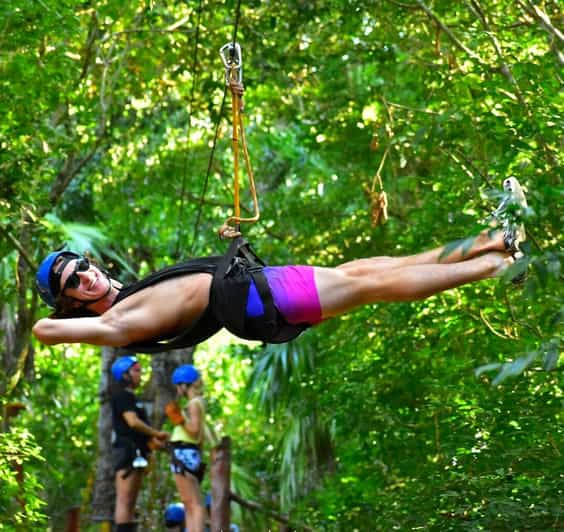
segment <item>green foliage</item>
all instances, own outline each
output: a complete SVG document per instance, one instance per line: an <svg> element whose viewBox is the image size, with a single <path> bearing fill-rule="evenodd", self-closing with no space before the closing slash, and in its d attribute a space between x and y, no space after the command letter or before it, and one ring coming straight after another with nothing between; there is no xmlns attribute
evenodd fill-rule
<svg viewBox="0 0 564 532"><path fill-rule="evenodd" d="M14 428L0 434L0 530L19 530L44 525L47 517L43 512L45 508L45 503L42 499L43 484L33 473L33 467L46 462L42 454L42 449L38 444L33 434L28 429Z"/></svg>
<svg viewBox="0 0 564 532"><path fill-rule="evenodd" d="M98 409L97 393L100 374L99 357L94 348L78 352L73 349L45 348L36 355L36 372L33 386L26 386L24 394L26 402L29 406L17 419L18 424L27 428L41 444L42 462L33 464L27 468L27 473L42 484L45 509L54 529L64 528L66 513L70 508L82 505L86 490L94 475L96 451L96 428Z"/></svg>
<svg viewBox="0 0 564 532"><path fill-rule="evenodd" d="M413 304L376 305L319 326L287 347L226 346L218 340L200 348L195 358L205 368L212 418L234 440L234 490L275 509L281 501L292 519L318 530L384 530L417 528L439 530L545 530L561 527L562 473L562 228L561 47L555 28L561 14L555 2L402 2L375 0L243 2L237 37L243 45L246 129L261 202L261 222L246 232L270 264L295 263L334 265L361 256L411 254L450 241L466 247L495 207L502 178L515 174L526 188L531 212L526 213L528 279L522 290L503 280L483 281ZM185 255L215 253L225 248L211 236L232 209L230 134L223 121L203 205L200 200L224 88L224 75L217 51L232 36L235 2L204 1L199 29L196 3L107 1L96 3L22 0L1 10L0 101L0 293L11 323L18 323L18 310L32 308L32 271L14 272L22 248L35 262L64 241L93 252L128 277L144 274ZM97 369L90 347L40 349L32 388L21 384L13 393L28 402L27 426L41 446L45 463L28 465L44 487L50 521L61 524L57 512L85 487L93 452ZM371 227L369 190L379 165L391 217L385 226ZM271 523L246 512L240 517L250 530L266 529ZM248 190L243 186L244 207L249 207ZM20 377L2 373L2 381Z"/></svg>

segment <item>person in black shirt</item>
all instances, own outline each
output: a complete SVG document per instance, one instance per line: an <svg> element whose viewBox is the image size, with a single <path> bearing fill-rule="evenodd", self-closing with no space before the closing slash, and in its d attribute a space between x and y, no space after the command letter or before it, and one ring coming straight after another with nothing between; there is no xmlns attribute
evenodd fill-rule
<svg viewBox="0 0 564 532"><path fill-rule="evenodd" d="M141 367L135 356L125 356L117 359L112 366L111 371L116 384L111 398L113 431L113 441L112 458L115 475L116 499L114 520L117 532L126 532L135 531L134 512L137 497L140 490L143 473L151 448L163 447L168 439L169 434L155 429L149 425L146 411L134 394L134 390L139 386L141 378Z"/></svg>

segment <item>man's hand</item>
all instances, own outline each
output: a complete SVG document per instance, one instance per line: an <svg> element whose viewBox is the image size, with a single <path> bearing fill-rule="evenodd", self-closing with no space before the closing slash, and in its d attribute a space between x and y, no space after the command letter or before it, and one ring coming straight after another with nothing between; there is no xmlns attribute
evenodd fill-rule
<svg viewBox="0 0 564 532"><path fill-rule="evenodd" d="M168 432L158 432L158 435L153 437L149 440L148 445L149 449L154 450L161 450L165 448L168 440L170 436Z"/></svg>
<svg viewBox="0 0 564 532"><path fill-rule="evenodd" d="M244 110L243 98L244 88L241 82L233 79L229 81L229 86L234 97L238 97L239 103L239 110L242 111Z"/></svg>
<svg viewBox="0 0 564 532"><path fill-rule="evenodd" d="M171 434L165 431L158 431L156 435L155 434L155 438L165 443L169 440Z"/></svg>

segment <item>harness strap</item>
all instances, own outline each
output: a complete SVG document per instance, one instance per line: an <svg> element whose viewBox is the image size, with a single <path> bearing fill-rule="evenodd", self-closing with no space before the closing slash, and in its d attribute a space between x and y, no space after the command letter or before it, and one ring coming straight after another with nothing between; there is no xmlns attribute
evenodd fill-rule
<svg viewBox="0 0 564 532"><path fill-rule="evenodd" d="M264 314L263 319L267 322L275 322L277 318L277 313L274 304L270 288L262 269L266 266L264 261L258 257L247 241L241 235L232 240L227 252L219 265L215 274L215 281L227 278L231 272L239 266L244 269L251 275L263 304L264 310ZM246 317L245 313L238 313L233 316L233 321L239 331L245 330L245 323Z"/></svg>

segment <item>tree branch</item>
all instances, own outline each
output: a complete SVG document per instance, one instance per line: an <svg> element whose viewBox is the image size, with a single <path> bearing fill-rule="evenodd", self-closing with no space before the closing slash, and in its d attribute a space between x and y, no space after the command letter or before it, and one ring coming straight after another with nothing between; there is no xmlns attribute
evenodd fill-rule
<svg viewBox="0 0 564 532"><path fill-rule="evenodd" d="M528 107L520 88L509 66L505 60L500 43L492 29L481 6L477 0L465 0L468 7L477 17L486 31L486 34L491 42L499 61L499 70L514 88L519 101L525 108L529 115Z"/></svg>
<svg viewBox="0 0 564 532"><path fill-rule="evenodd" d="M473 59L482 65L488 67L482 60L479 55L472 50L467 47L455 36L448 26L446 26L432 10L421 0L416 0L421 9L440 27L442 31L446 33L457 48L463 51Z"/></svg>
<svg viewBox="0 0 564 532"><path fill-rule="evenodd" d="M561 43L559 44L564 44L564 34L557 28L553 25L548 15L537 6L529 2L526 4L521 0L517 0L517 3L530 15L549 33Z"/></svg>
<svg viewBox="0 0 564 532"><path fill-rule="evenodd" d="M480 170L474 163L471 159L470 159L463 153L457 150L456 153L454 151L450 151L445 148L439 147L440 151L442 152L450 158L463 169L466 174L474 179L475 177L472 171L478 174L483 181L490 187L493 187L492 183L488 175Z"/></svg>
<svg viewBox="0 0 564 532"><path fill-rule="evenodd" d="M394 0L386 0L390 3L399 7L406 9L410 9L415 10L420 9L420 7L416 5L412 4L408 4Z"/></svg>
<svg viewBox="0 0 564 532"><path fill-rule="evenodd" d="M76 154L74 153L70 154L65 162L63 169L59 172L51 189L49 197L51 206L56 204L72 180L85 165L93 158L102 142L102 138L98 138L89 152L81 159L75 163L76 159Z"/></svg>
<svg viewBox="0 0 564 532"><path fill-rule="evenodd" d="M551 46L557 58L558 62L562 65L564 65L564 55L561 50L558 49L557 44L560 43L560 45L564 44L564 34L557 28L553 25L548 15L537 6L530 3L526 4L521 0L517 0L517 4L521 7L523 11L535 20L539 24L542 29L555 39Z"/></svg>
<svg viewBox="0 0 564 532"><path fill-rule="evenodd" d="M276 521L285 525L289 525L294 528L296 527L292 526L287 516L278 514L270 509L266 508L258 503L253 501L249 501L230 491L230 499L235 502L244 507L253 511L258 511L266 514L270 517ZM305 525L299 524L299 529L309 532L313 532L311 528Z"/></svg>
<svg viewBox="0 0 564 532"><path fill-rule="evenodd" d="M186 21L183 19L172 25L167 28L137 28L124 30L117 32L111 33L106 35L101 41L103 43L113 38L125 35L137 33L158 33L163 34L172 33L178 30L179 27L183 25ZM185 34L193 33L197 30L193 29L188 30L186 29L182 29L181 32Z"/></svg>
<svg viewBox="0 0 564 532"><path fill-rule="evenodd" d="M9 240L19 253L30 269L33 271L37 270L38 265L34 261L27 252L21 243L4 227L0 225L0 231L2 231L8 240Z"/></svg>

